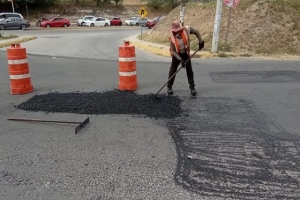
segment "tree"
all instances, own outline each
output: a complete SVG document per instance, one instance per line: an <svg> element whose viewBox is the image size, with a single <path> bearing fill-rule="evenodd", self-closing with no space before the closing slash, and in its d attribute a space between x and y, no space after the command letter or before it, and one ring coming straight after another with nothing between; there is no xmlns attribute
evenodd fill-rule
<svg viewBox="0 0 300 200"><path fill-rule="evenodd" d="M119 0L114 0L116 4L117 6L120 1L121 0Z"/></svg>
<svg viewBox="0 0 300 200"><path fill-rule="evenodd" d="M146 0L148 6L153 8L157 10L158 9L162 8L163 7L169 7L173 8L177 7L180 3L182 1L178 0L166 0L168 1L164 0ZM187 3L187 0L186 1Z"/></svg>
<svg viewBox="0 0 300 200"><path fill-rule="evenodd" d="M169 0L169 3L172 8L173 8L177 7L180 3L180 1L178 0ZM184 1L187 2L187 0Z"/></svg>
<svg viewBox="0 0 300 200"><path fill-rule="evenodd" d="M101 0L93 0L97 2L96 3L97 6L100 5Z"/></svg>
<svg viewBox="0 0 300 200"><path fill-rule="evenodd" d="M147 5L150 7L154 8L156 10L162 7L163 7L163 5L165 1L163 0L147 0Z"/></svg>

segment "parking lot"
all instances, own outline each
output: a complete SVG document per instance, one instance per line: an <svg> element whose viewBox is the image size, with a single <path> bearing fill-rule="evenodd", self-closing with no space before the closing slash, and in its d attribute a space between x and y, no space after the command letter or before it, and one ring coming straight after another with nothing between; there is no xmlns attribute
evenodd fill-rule
<svg viewBox="0 0 300 200"><path fill-rule="evenodd" d="M22 14L18 13L0 13L0 30L15 29L23 29L35 27L46 28L53 28L62 27L67 28L76 25L80 27L97 27L120 26L139 26L144 27L151 28L156 25L160 21L166 17L164 16L157 16L153 18L141 18L140 16L124 17L105 17L94 15L84 15L80 17L68 16L59 16L61 15L53 16L46 16L42 14L37 20L30 21L23 16Z"/></svg>

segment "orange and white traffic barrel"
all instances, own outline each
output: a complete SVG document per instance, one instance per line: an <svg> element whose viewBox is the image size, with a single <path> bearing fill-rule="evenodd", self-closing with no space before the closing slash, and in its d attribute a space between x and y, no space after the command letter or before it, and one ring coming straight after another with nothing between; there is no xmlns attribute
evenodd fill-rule
<svg viewBox="0 0 300 200"><path fill-rule="evenodd" d="M124 45L119 47L119 85L118 83L119 90L134 90L138 89L137 76L136 65L135 50L135 46L131 45L130 45L129 41L124 41Z"/></svg>
<svg viewBox="0 0 300 200"><path fill-rule="evenodd" d="M29 73L29 69L26 50L25 48L20 47L20 44L11 44L11 47L7 49L8 69L9 69L10 83L11 94L24 94L29 93L33 91L33 87L31 83L31 78Z"/></svg>

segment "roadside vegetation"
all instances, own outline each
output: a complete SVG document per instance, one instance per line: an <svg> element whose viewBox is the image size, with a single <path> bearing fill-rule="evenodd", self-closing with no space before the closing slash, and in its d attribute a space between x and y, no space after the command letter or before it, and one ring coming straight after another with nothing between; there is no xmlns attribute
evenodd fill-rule
<svg viewBox="0 0 300 200"><path fill-rule="evenodd" d="M16 38L19 36L14 35L10 35L6 36L2 33L0 31L0 41L2 40L9 39Z"/></svg>
<svg viewBox="0 0 300 200"><path fill-rule="evenodd" d="M250 56L255 54L268 55L300 55L300 0L242 0L236 8L232 9L230 24L227 43L225 43L229 9L224 4L223 8L219 39L219 52L223 57L227 54L238 55L245 55ZM214 24L216 3L199 3L191 2L187 4L184 21L186 25L195 27L199 29L206 43L205 50L210 52L213 35L213 28ZM156 25L150 33L143 35L143 40L168 45L170 41L168 37L170 24L173 20L179 20L180 6L178 6L168 14L166 18ZM194 51L197 47L197 39L193 36L191 39L191 46Z"/></svg>

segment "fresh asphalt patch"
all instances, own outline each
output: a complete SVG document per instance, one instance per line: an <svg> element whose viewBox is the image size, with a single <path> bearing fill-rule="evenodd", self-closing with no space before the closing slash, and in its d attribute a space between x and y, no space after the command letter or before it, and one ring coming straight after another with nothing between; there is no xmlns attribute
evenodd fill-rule
<svg viewBox="0 0 300 200"><path fill-rule="evenodd" d="M211 197L216 197L246 199L298 199L300 195L299 179L300 161L300 136L292 134L270 121L252 102L241 99L219 98L195 98L197 99L186 98L182 105L184 112L190 114L183 117L174 119L168 123L168 127L177 146L178 160L177 170L175 176L175 181L188 190L199 193L204 196Z"/></svg>
<svg viewBox="0 0 300 200"><path fill-rule="evenodd" d="M141 95L131 91L111 90L112 91L96 92L73 92L67 93L51 92L46 94L36 95L31 98L27 101L20 104L16 107L18 108L29 111L59 112L64 113L91 114L125 114L145 116L153 118L174 118L180 116L181 112L181 99L175 96L159 95L162 100L156 100L155 96L151 94Z"/></svg>

